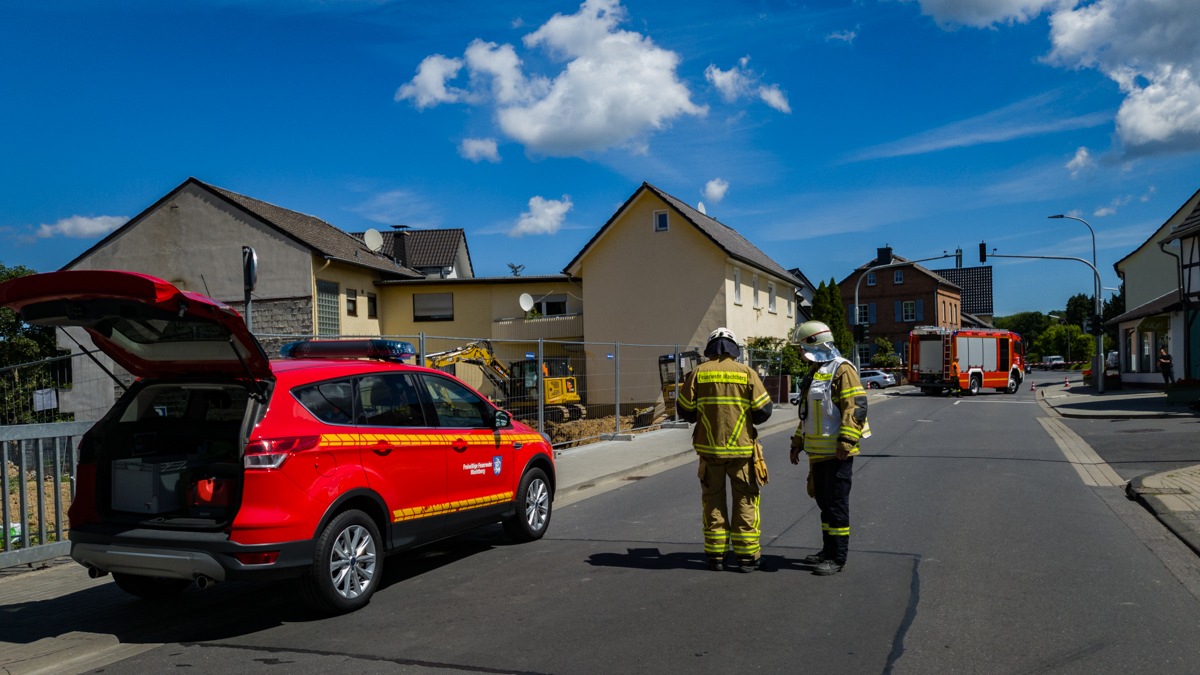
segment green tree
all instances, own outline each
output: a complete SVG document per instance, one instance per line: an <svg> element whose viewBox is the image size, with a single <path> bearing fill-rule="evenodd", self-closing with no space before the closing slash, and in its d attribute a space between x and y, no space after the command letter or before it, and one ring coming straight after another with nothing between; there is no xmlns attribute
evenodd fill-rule
<svg viewBox="0 0 1200 675"><path fill-rule="evenodd" d="M1032 311L1001 317L996 317L993 322L996 327L1008 330L1020 334L1028 347L1032 348L1042 332L1055 323L1055 319L1044 313Z"/></svg>
<svg viewBox="0 0 1200 675"><path fill-rule="evenodd" d="M870 361L870 365L879 368L895 368L901 366L901 359L896 353L896 348L891 341L884 337L879 337L874 340L876 350Z"/></svg>
<svg viewBox="0 0 1200 675"><path fill-rule="evenodd" d="M1077 294L1069 297L1063 317L1065 323L1080 326L1082 327L1095 313L1095 306L1093 297L1083 294Z"/></svg>
<svg viewBox="0 0 1200 675"><path fill-rule="evenodd" d="M57 355L58 351L55 344L55 332L53 327L39 326L31 326L21 321L14 311L0 307L0 367L35 361ZM8 267L0 262L0 282L37 273L36 271L22 266Z"/></svg>
<svg viewBox="0 0 1200 675"><path fill-rule="evenodd" d="M1055 324L1044 330L1033 344L1033 351L1043 358L1047 355L1061 355L1071 361L1088 361L1095 356L1095 341L1094 336L1083 332L1081 326L1070 324Z"/></svg>
<svg viewBox="0 0 1200 675"><path fill-rule="evenodd" d="M828 320L824 321L830 328L834 338L835 345L842 354L847 357L852 356L855 342L853 334L848 325L846 305L842 301L840 290L833 278L826 287L827 299L829 306Z"/></svg>

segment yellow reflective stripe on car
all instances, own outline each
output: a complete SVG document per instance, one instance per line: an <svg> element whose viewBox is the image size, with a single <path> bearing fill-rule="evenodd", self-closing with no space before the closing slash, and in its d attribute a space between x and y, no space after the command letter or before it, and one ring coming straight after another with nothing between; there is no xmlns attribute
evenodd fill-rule
<svg viewBox="0 0 1200 675"><path fill-rule="evenodd" d="M321 446L341 446L355 443L370 444L377 443L381 441L400 445L417 446L445 445L451 442L461 442L471 445L496 446L496 438L493 434L451 433L366 433L357 434L322 434ZM529 443L541 441L542 437L536 434L520 434L522 435L501 436L502 440L513 443Z"/></svg>
<svg viewBox="0 0 1200 675"><path fill-rule="evenodd" d="M393 511L393 522L399 522L468 510L513 501L514 493L510 491L483 497L418 507L399 509Z"/></svg>
<svg viewBox="0 0 1200 675"><path fill-rule="evenodd" d="M731 371L704 370L696 372L696 383L725 383L745 385L749 383L749 377L747 373L743 372Z"/></svg>

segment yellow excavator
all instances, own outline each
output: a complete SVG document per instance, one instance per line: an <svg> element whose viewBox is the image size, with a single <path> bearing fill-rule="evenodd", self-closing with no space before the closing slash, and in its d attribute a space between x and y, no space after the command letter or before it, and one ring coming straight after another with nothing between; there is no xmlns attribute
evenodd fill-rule
<svg viewBox="0 0 1200 675"><path fill-rule="evenodd" d="M538 360L532 359L515 362L508 368L494 356L490 343L481 339L458 348L426 355L425 366L448 371L459 362L477 366L497 391L497 404L519 414L537 411ZM579 393L576 379L567 357L551 357L542 359L541 377L543 386L546 421L555 422L580 419L587 415Z"/></svg>
<svg viewBox="0 0 1200 675"><path fill-rule="evenodd" d="M678 369L676 362L676 353L666 354L659 357L660 377L665 413L668 417L673 417L675 413L675 404L679 389L687 375L699 365L701 358L700 352L694 349L678 352Z"/></svg>

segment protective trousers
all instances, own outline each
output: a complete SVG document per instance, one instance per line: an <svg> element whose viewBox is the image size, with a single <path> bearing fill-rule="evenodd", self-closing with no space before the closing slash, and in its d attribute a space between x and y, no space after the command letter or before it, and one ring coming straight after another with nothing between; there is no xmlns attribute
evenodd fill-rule
<svg viewBox="0 0 1200 675"><path fill-rule="evenodd" d="M835 457L811 463L814 487L814 496L820 511L822 526L823 558L844 564L847 558L850 537L849 498L852 480L853 456L841 461Z"/></svg>
<svg viewBox="0 0 1200 675"><path fill-rule="evenodd" d="M711 561L722 561L730 543L739 561L757 561L760 556L760 488L755 479L752 457L724 458L714 458L700 455L698 472L702 489L703 524L706 557ZM733 518L731 522L726 499L726 480L728 476L733 498Z"/></svg>

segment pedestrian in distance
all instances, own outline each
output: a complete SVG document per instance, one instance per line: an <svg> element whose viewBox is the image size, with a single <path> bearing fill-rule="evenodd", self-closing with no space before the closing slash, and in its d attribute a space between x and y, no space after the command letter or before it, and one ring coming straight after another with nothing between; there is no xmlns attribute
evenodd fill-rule
<svg viewBox="0 0 1200 675"><path fill-rule="evenodd" d="M678 395L677 406L681 419L695 424L692 443L698 457L698 474L701 486L704 547L708 570L722 571L731 542L740 572L753 572L760 565L760 499L761 481L755 470L756 426L765 423L771 414L772 402L758 374L747 366L738 362L740 351L735 333L722 326L710 334L704 352L707 361L699 365L686 377ZM732 518L726 496L727 479L732 493Z"/></svg>
<svg viewBox="0 0 1200 675"><path fill-rule="evenodd" d="M1173 360L1166 347L1160 347L1159 354L1157 361L1158 368L1162 374L1165 385L1173 384L1175 380L1173 373Z"/></svg>
<svg viewBox="0 0 1200 675"><path fill-rule="evenodd" d="M813 496L817 502L821 517L822 547L820 552L806 557L803 562L814 565L813 574L827 576L841 572L846 565L850 534L849 499L851 488L854 456L859 454L860 440L871 435L867 417L867 396L854 365L840 355L828 325L818 321L807 321L793 330L792 341L800 347L804 357L810 364L810 371L802 383L799 404L799 424L791 440L790 463L798 465L801 452L808 454Z"/></svg>

